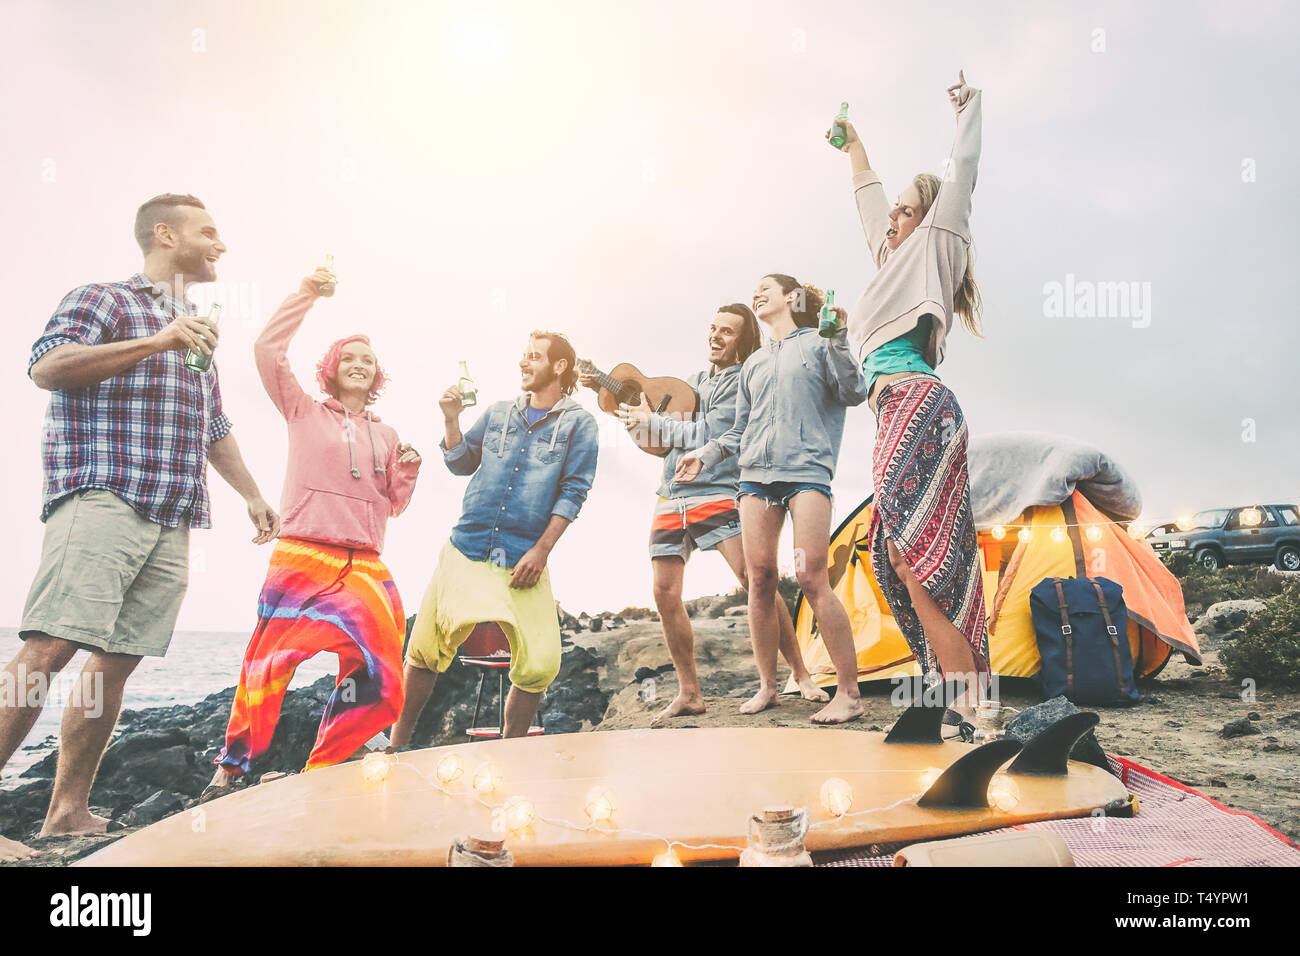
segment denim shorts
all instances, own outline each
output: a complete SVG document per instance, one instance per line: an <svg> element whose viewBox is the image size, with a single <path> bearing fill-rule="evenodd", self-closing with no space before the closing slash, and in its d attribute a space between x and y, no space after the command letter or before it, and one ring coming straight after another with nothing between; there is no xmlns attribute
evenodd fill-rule
<svg viewBox="0 0 1300 956"><path fill-rule="evenodd" d="M826 496L828 500L833 500L829 486L820 483L780 481L764 483L758 482L740 481L737 498L746 495L757 496L771 505L776 505L788 509L788 504L791 498L804 491L816 491Z"/></svg>

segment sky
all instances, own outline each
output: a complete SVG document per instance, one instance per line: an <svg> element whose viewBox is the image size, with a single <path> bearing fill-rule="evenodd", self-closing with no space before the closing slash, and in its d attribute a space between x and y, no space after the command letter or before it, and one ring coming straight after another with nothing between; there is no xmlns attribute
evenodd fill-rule
<svg viewBox="0 0 1300 956"><path fill-rule="evenodd" d="M532 328L563 330L598 367L631 361L650 375L686 376L707 364L705 330L718 304L748 300L762 274L784 271L855 302L875 272L851 196L848 162L821 135L844 100L892 200L917 171L939 172L955 127L945 90L960 70L984 95L983 148L972 223L986 337L954 329L940 374L964 407L973 437L1015 429L1060 433L1097 445L1136 478L1151 522L1209 507L1300 499L1300 431L1295 410L1298 195L1294 187L1297 11L1281 2L1095 3L1058 10L1038 3L534 2L0 2L0 129L0 267L9 313L0 329L11 410L2 421L11 572L0 586L1 622L15 627L40 554L41 424L47 397L25 377L29 350L66 291L86 282L125 279L142 264L130 231L137 206L157 192L192 192L203 199L229 247L214 285L192 290L195 301L225 304L219 365L226 409L247 462L269 501L280 501L286 430L254 374L251 343L277 304L331 252L340 280L337 296L314 307L289 356L304 381L329 341L356 330L369 333L392 382L375 410L426 456L411 508L389 525L385 557L412 612L459 511L465 484L440 464L437 398L466 359L485 403L518 393L517 361ZM550 557L555 596L573 613L652 604L646 545L660 462L634 449L586 391L577 398L602 419L600 470L585 508ZM270 549L256 549L240 498L213 473L214 529L192 535L192 577L178 629L248 631ZM837 521L870 493L874 419L865 406L850 410L834 488ZM687 597L729 590L735 583L719 555L702 554L686 570ZM1116 282L1132 295L1089 310L1087 296Z"/></svg>

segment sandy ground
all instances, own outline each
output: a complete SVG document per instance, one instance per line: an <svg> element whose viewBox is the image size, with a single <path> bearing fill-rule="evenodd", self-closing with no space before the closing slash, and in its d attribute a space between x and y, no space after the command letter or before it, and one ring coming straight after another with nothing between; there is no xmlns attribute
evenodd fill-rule
<svg viewBox="0 0 1300 956"><path fill-rule="evenodd" d="M1218 802L1253 814L1296 841L1300 839L1300 693L1259 688L1254 703L1241 700L1241 687L1227 678L1213 649L1205 651L1203 667L1191 667L1177 654L1155 680L1142 688L1144 703L1132 708L1087 708L1101 715L1096 737L1107 752L1128 758L1201 791ZM818 706L794 697L783 697L779 707L751 717L737 712L743 697L708 697L705 715L675 718L669 724L674 727L807 727ZM639 699L639 685L626 686L615 696L599 731L649 727L655 714L675 695L678 686L671 670L655 679L657 700L650 704ZM867 717L848 726L861 731L888 730L895 716L886 688L866 697ZM725 639L736 653L729 661L735 666L746 641L742 624L730 631L718 630L719 621L696 622L697 639L707 647L713 641ZM1225 724L1253 715L1257 734L1224 739L1221 732ZM1009 689L1005 682L1001 692L1004 705L1023 708L1039 701L1037 697ZM635 653L648 664L654 658L652 641Z"/></svg>

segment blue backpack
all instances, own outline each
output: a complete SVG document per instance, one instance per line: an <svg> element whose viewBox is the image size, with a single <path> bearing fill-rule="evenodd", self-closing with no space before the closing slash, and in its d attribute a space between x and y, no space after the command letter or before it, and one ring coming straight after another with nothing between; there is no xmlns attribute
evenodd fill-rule
<svg viewBox="0 0 1300 956"><path fill-rule="evenodd" d="M1031 613L1042 663L1039 679L1047 698L1063 695L1076 703L1110 706L1123 706L1137 703L1141 699L1135 684L1132 655L1127 635L1127 614L1121 585L1104 577L1096 578L1046 578L1033 588L1030 595Z"/></svg>

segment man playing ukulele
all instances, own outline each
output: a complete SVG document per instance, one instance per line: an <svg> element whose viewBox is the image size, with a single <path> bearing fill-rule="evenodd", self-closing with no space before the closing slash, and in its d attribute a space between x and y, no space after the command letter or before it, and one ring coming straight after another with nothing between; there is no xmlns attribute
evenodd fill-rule
<svg viewBox="0 0 1300 956"><path fill-rule="evenodd" d="M734 425L740 366L762 343L757 319L746 305L734 304L721 306L709 327L709 366L687 380L699 395L699 412L688 421L653 412L643 393L639 405L619 404L618 418L630 432L653 436L655 442L668 447L652 527L650 546L655 603L662 622L666 641L679 681L679 694L656 718L655 723L681 715L701 714L706 710L694 659L694 632L682 598L685 563L694 549L719 551L744 587L748 587L735 497L740 473L734 456L705 471L690 484L671 481L683 452L700 447L711 438L724 434ZM803 698L824 703L829 698L812 680L795 641L793 621L779 594L776 599L782 653L790 664ZM585 373L579 375L584 385L592 385L595 376Z"/></svg>

